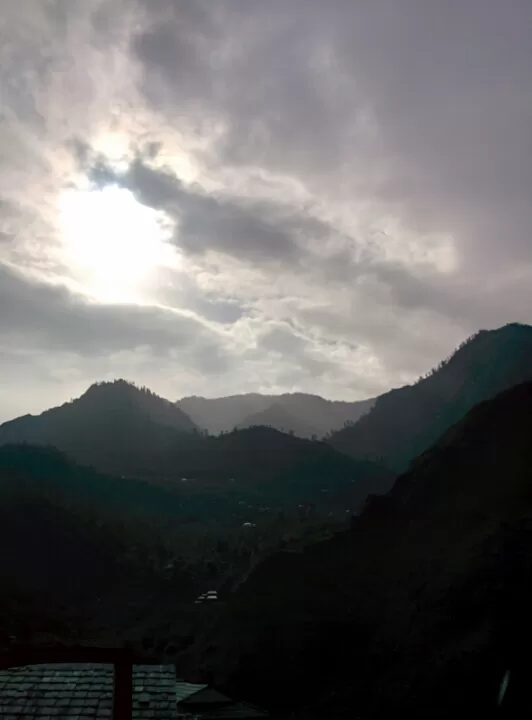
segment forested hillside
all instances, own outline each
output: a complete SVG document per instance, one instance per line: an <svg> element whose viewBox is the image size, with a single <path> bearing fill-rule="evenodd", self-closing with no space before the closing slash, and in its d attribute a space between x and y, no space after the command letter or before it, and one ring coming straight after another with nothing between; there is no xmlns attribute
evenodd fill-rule
<svg viewBox="0 0 532 720"><path fill-rule="evenodd" d="M429 447L449 427L460 420L475 405L510 387L532 379L532 326L511 324L496 330L480 332L459 347L453 355L414 385L393 390L379 397L371 410L354 425L335 433L330 440L333 447L354 457L371 459L396 471L404 471L410 461Z"/></svg>
<svg viewBox="0 0 532 720"><path fill-rule="evenodd" d="M464 420L452 428L398 480L390 496L370 499L364 513L354 521L352 529L296 554L279 553L260 565L233 597L216 630L188 658L191 666L258 701L297 711L294 717L352 717L354 707L362 717L450 717L453 712L491 713L505 668L518 666L532 639L529 605L532 600L532 446L529 429L532 422L532 383L513 388L473 409ZM309 684L319 689L309 696Z"/></svg>
<svg viewBox="0 0 532 720"><path fill-rule="evenodd" d="M284 511L261 512L255 488L243 505L239 503L245 492L178 486L110 476L77 466L56 449L21 445L7 445L0 448L0 582L2 587L0 633L0 647L11 634L20 642L61 642L140 643L146 641L173 645L175 654L204 622L203 608L194 605L194 598L209 589L219 589L222 597L246 575L256 562L275 549L311 542L329 534L339 521L295 506ZM242 523L249 519L254 521L243 528Z"/></svg>

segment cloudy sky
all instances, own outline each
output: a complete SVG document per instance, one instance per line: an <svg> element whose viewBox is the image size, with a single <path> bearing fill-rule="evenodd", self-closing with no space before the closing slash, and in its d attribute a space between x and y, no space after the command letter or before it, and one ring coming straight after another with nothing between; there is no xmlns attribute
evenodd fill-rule
<svg viewBox="0 0 532 720"><path fill-rule="evenodd" d="M191 394L212 396L251 391L309 391L340 399L361 399L417 378L474 331L514 321L532 322L532 3L528 0L92 0L0 0L0 420L52 406L77 395L95 380L126 376L172 399Z"/></svg>

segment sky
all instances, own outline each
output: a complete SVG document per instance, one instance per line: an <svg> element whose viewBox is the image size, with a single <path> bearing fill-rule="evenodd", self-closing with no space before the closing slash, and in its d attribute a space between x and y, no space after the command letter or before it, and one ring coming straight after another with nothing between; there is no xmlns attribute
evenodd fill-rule
<svg viewBox="0 0 532 720"><path fill-rule="evenodd" d="M312 392L336 399L359 400L412 381L438 363L471 333L515 321L532 323L532 2L526 0L159 0L0 0L0 421L61 403L80 394L94 381L125 377L172 399L194 394L212 397L243 392Z"/></svg>

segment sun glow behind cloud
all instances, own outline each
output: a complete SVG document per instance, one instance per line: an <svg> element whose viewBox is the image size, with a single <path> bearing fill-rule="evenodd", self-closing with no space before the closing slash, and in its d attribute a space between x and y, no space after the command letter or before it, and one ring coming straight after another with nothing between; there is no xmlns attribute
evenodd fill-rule
<svg viewBox="0 0 532 720"><path fill-rule="evenodd" d="M130 191L116 186L108 186L100 189L67 189L62 192L59 199L59 219L63 242L62 257L76 278L88 292L101 301L114 302L143 302L155 276L159 268L178 268L180 264L179 254L169 242L174 227L164 215L138 202Z"/></svg>

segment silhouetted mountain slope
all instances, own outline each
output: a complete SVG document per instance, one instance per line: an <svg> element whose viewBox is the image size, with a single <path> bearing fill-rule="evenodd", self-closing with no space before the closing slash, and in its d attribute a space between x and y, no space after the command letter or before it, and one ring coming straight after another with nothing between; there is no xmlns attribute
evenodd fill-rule
<svg viewBox="0 0 532 720"><path fill-rule="evenodd" d="M21 442L52 445L65 452L77 461L116 474L150 475L161 470L161 461L175 445L191 442L191 433L197 428L187 415L172 403L122 380L92 385L80 398L36 416L28 415L0 425L0 444Z"/></svg>
<svg viewBox="0 0 532 720"><path fill-rule="evenodd" d="M300 418L294 416L289 413L282 404L274 403L265 409L248 416L238 425L238 429L242 429L257 426L264 426L273 428L285 433L292 433L301 438L309 438L316 437L320 435L318 428L311 425Z"/></svg>
<svg viewBox="0 0 532 720"><path fill-rule="evenodd" d="M177 502L169 492L146 483L107 477L87 468L76 467L56 449L21 445L7 445L0 448L0 544L1 552L0 573L3 578L3 591L17 587L44 597L50 595L65 602L80 597L113 580L118 582L121 557L130 549L135 534L126 530L133 518L144 516L146 523L154 515L159 519L179 510Z"/></svg>
<svg viewBox="0 0 532 720"><path fill-rule="evenodd" d="M354 423L373 406L374 399L355 402L332 401L313 395L302 393L276 395L246 394L212 399L197 397L189 397L179 400L177 404L201 427L213 433L218 433L239 427L262 423L255 423L252 417L266 411L273 406L283 409L293 420L287 431L292 430L299 435L297 428L300 424L306 435L312 427L311 436L314 432L320 437L349 423ZM268 422L274 427L281 429L277 422Z"/></svg>
<svg viewBox="0 0 532 720"><path fill-rule="evenodd" d="M23 492L34 494L65 506L69 504L78 508L89 507L110 518L117 516L142 516L148 518L155 514L158 518L179 515L180 494L171 486L157 485L132 478L121 478L106 475L89 468L76 465L57 449L50 447L33 446L25 444L0 446L0 489L4 497L18 496Z"/></svg>
<svg viewBox="0 0 532 720"><path fill-rule="evenodd" d="M256 700L299 711L299 718L388 717L451 717L455 712L482 714L494 712L499 685L506 669L525 663L532 635L529 607L532 600L532 383L513 388L474 408L465 419L451 429L398 480L389 496L370 499L363 514L354 520L351 530L298 553L279 553L258 566L233 596L218 626L185 660L205 675Z"/></svg>
<svg viewBox="0 0 532 720"><path fill-rule="evenodd" d="M40 633L54 634L68 642L80 637L86 642L96 631L99 641L116 643L122 630L132 636L165 625L184 635L190 635L191 627L186 627L187 609L212 575L208 559L196 547L199 534L186 525L187 502L177 490L138 480L112 477L75 465L56 449L23 445L5 445L0 450L0 647L5 635L16 634L19 639L34 642ZM175 620L175 615L183 617L185 621ZM167 628L164 641L170 640Z"/></svg>
<svg viewBox="0 0 532 720"><path fill-rule="evenodd" d="M339 431L329 440L335 448L354 457L372 459L397 471L404 470L411 459L427 449L449 427L460 420L475 405L494 396L507 388L532 379L532 326L513 324L491 331L481 331L464 344L432 373L414 385L396 389L379 397L372 409L353 426Z"/></svg>
<svg viewBox="0 0 532 720"><path fill-rule="evenodd" d="M306 442L263 428L207 439L221 473L207 462L202 468L194 461L198 477L162 484L101 474L90 468L77 466L55 448L20 444L0 446L0 646L7 635L21 633L31 639L40 630L71 640L97 630L101 639L113 641L120 630L134 638L159 627L167 644L172 631L183 643L195 630L194 598L207 587L234 586L259 559L284 543L308 542L310 537L323 537L329 525L319 518L330 508L339 508L341 520L346 521L345 506L361 502L367 491L363 483L391 482L388 472L357 463L322 444ZM301 511L297 504L314 501L319 508L311 514ZM323 471L332 472L326 497L322 493ZM242 522L255 521L242 530ZM289 510L279 514L275 507Z"/></svg>

